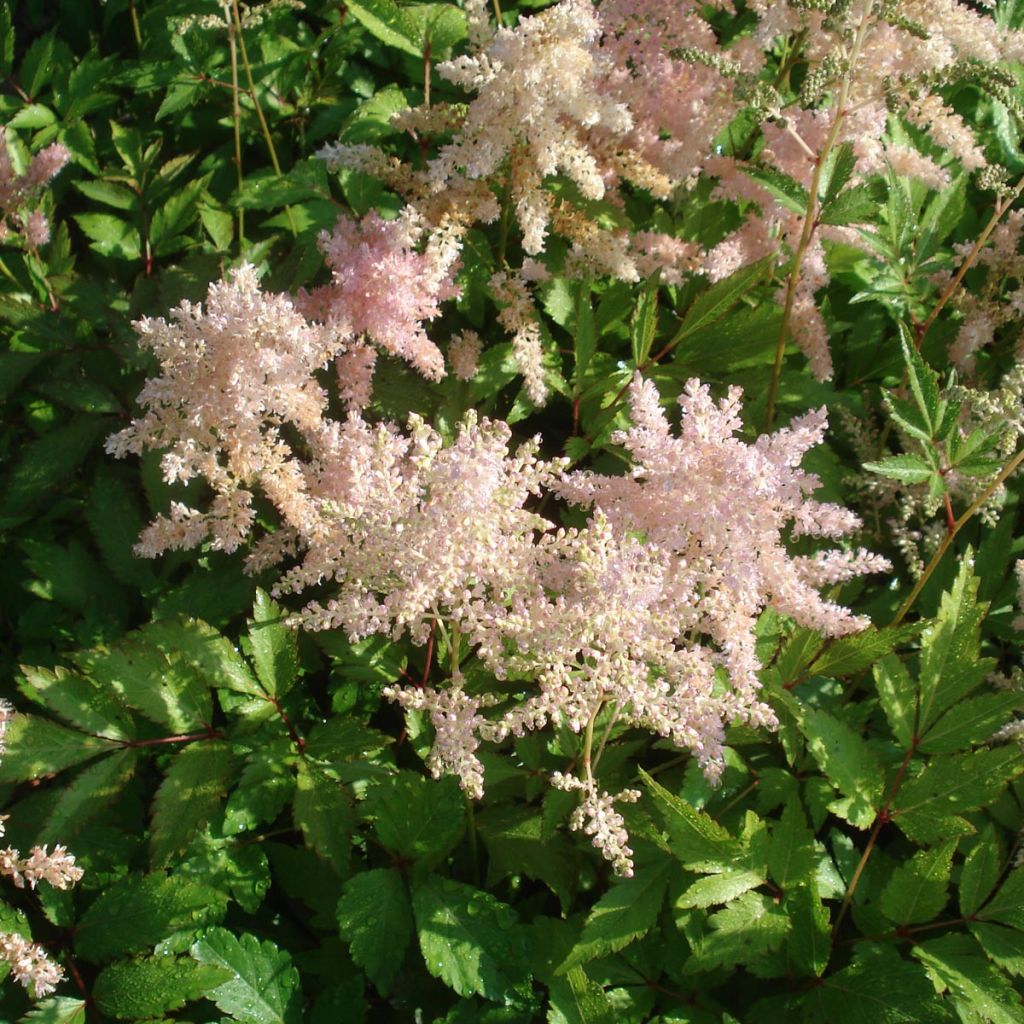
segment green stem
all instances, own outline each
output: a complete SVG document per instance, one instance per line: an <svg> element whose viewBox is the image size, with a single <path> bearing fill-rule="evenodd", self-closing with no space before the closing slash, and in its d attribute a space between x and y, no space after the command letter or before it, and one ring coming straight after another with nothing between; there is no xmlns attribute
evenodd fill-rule
<svg viewBox="0 0 1024 1024"><path fill-rule="evenodd" d="M991 496L1024 461L1024 449L1020 449L964 513L948 527L947 531L924 571L915 584L909 595L900 607L890 626L898 625L910 610L926 584L938 566L955 537L982 507Z"/></svg>
<svg viewBox="0 0 1024 1024"><path fill-rule="evenodd" d="M234 22L229 12L225 11L228 16L228 33L231 64L232 86L232 111L234 138L235 159L239 196L240 200L244 189L244 180L242 160L238 74L238 58L236 40L236 30ZM244 249L244 211L240 205L238 212L239 252L240 256Z"/></svg>

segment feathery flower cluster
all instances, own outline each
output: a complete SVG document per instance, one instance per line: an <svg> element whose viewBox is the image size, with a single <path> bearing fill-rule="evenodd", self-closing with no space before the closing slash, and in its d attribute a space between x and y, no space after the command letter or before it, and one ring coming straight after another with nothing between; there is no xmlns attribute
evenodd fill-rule
<svg viewBox="0 0 1024 1024"><path fill-rule="evenodd" d="M58 843L50 853L45 846L32 848L28 857L22 858L18 850L9 847L0 851L0 875L10 877L18 888L24 888L27 883L33 890L39 881L45 881L56 889L66 890L81 879L84 873L64 847ZM0 960L8 962L13 977L38 999L52 992L63 977L63 969L50 959L43 948L15 932L0 932ZM5 752L5 736L14 712L13 708L7 701L0 699L0 756ZM4 824L8 816L0 814L0 839L6 834Z"/></svg>
<svg viewBox="0 0 1024 1024"><path fill-rule="evenodd" d="M29 248L37 248L49 241L50 229L46 216L39 210L30 208L45 187L70 159L70 153L62 143L54 143L35 153L23 174L16 173L10 152L5 128L0 127L0 242L19 235Z"/></svg>

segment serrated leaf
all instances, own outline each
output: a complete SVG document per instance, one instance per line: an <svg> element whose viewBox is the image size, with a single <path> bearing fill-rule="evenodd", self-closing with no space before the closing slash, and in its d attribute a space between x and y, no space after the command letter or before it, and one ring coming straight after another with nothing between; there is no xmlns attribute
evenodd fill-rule
<svg viewBox="0 0 1024 1024"><path fill-rule="evenodd" d="M842 637L828 644L814 660L812 666L815 675L846 677L866 669L900 645L915 637L921 630L922 626L918 622L882 629L872 626L857 633Z"/></svg>
<svg viewBox="0 0 1024 1024"><path fill-rule="evenodd" d="M110 694L92 682L59 666L52 670L23 666L21 670L27 683L20 688L66 722L83 732L113 740L128 740L134 736L134 727L123 706Z"/></svg>
<svg viewBox="0 0 1024 1024"><path fill-rule="evenodd" d="M742 849L738 841L708 815L675 796L655 781L641 769L640 775L652 796L654 805L661 817L669 834L672 851L684 867L701 872L726 870L735 866L742 859Z"/></svg>
<svg viewBox="0 0 1024 1024"><path fill-rule="evenodd" d="M252 660L261 683L268 694L277 697L283 696L295 683L298 671L297 634L284 624L284 613L262 588L257 590L252 619L248 622L248 633L252 651Z"/></svg>
<svg viewBox="0 0 1024 1024"><path fill-rule="evenodd" d="M106 565L118 580L129 585L144 588L152 586L156 580L152 567L147 561L134 555L133 548L145 524L135 493L125 480L115 473L102 470L95 477L84 512L94 539Z"/></svg>
<svg viewBox="0 0 1024 1024"><path fill-rule="evenodd" d="M174 652L197 672L208 686L258 697L266 697L263 689L241 656L228 639L207 623L197 619L184 618L180 619L163 619L149 624L143 628L141 635L154 646L166 654Z"/></svg>
<svg viewBox="0 0 1024 1024"><path fill-rule="evenodd" d="M623 948L648 931L657 921L674 868L672 862L663 859L660 863L639 869L633 877L615 882L594 906L588 916L579 940L559 969L559 973L564 973L573 967Z"/></svg>
<svg viewBox="0 0 1024 1024"><path fill-rule="evenodd" d="M828 154L823 168L818 190L818 194L823 211L837 197L850 179L856 167L857 159L852 143L845 142L833 147Z"/></svg>
<svg viewBox="0 0 1024 1024"><path fill-rule="evenodd" d="M1016 867L1009 875L994 897L977 912L977 917L981 920L1000 923L1024 931L1024 868Z"/></svg>
<svg viewBox="0 0 1024 1024"><path fill-rule="evenodd" d="M742 297L759 283L768 271L774 257L764 259L743 268L716 283L699 295L687 310L673 340L676 342L720 320Z"/></svg>
<svg viewBox="0 0 1024 1024"><path fill-rule="evenodd" d="M952 855L958 840L952 839L933 848L918 851L909 861L899 864L893 872L881 895L879 906L887 918L895 924L904 925L924 923L936 917L948 902L948 886L952 863Z"/></svg>
<svg viewBox="0 0 1024 1024"><path fill-rule="evenodd" d="M1024 761L1016 748L1005 746L995 749L935 758L922 770L904 783L894 799L891 811L892 819L912 841L927 844L939 843L952 835L973 831L958 814L990 803L997 797L1008 781L1024 772Z"/></svg>
<svg viewBox="0 0 1024 1024"><path fill-rule="evenodd" d="M225 969L233 975L206 995L221 1010L243 1024L298 1024L301 1020L301 997L298 971L293 967L289 953L279 950L271 941L260 943L256 937L244 933L238 938L222 927L208 930L191 948L191 957L203 964Z"/></svg>
<svg viewBox="0 0 1024 1024"><path fill-rule="evenodd" d="M351 850L351 837L355 829L355 815L351 799L346 788L317 769L302 762L299 766L294 807L295 822L301 829L308 845L331 864L343 876L347 871Z"/></svg>
<svg viewBox="0 0 1024 1024"><path fill-rule="evenodd" d="M994 889L1002 870L1003 857L994 826L990 823L982 829L975 844L966 856L959 882L959 905L961 913L964 917L969 917L976 913Z"/></svg>
<svg viewBox="0 0 1024 1024"><path fill-rule="evenodd" d="M728 903L744 893L763 884L765 880L760 874L749 870L738 870L709 875L699 879L688 887L677 900L676 905L681 908L698 908L705 909L715 905Z"/></svg>
<svg viewBox="0 0 1024 1024"><path fill-rule="evenodd" d="M359 0L347 6L355 18L374 36L386 44L418 58L423 58L423 40L421 31L415 20L392 0Z"/></svg>
<svg viewBox="0 0 1024 1024"><path fill-rule="evenodd" d="M791 927L786 947L787 959L797 972L813 976L822 976L832 956L832 941L829 910L822 902L815 887L811 885L800 885L787 891L783 901L783 909L790 919Z"/></svg>
<svg viewBox="0 0 1024 1024"><path fill-rule="evenodd" d="M458 994L465 997L475 994L492 1001L506 1004L518 1002L529 993L530 975L524 936L511 908L484 892L453 880L431 876L414 890L412 900L420 946L428 972L441 980Z"/></svg>
<svg viewBox="0 0 1024 1024"><path fill-rule="evenodd" d="M921 457L911 454L902 454L887 457L879 461L863 463L863 469L905 483L921 483L936 475L937 471Z"/></svg>
<svg viewBox="0 0 1024 1024"><path fill-rule="evenodd" d="M974 940L964 935L947 935L914 946L913 954L925 967L941 989L947 992L954 1005L963 1024L1019 1024L1021 1017L1021 997L1001 971L983 957Z"/></svg>
<svg viewBox="0 0 1024 1024"><path fill-rule="evenodd" d="M578 386L586 374L597 347L597 334L591 302L591 288L588 280L581 280L578 285L578 292L575 308L575 319L572 330L575 362L574 379Z"/></svg>
<svg viewBox="0 0 1024 1024"><path fill-rule="evenodd" d="M776 885L785 890L795 884L808 882L816 876L819 857L814 841L813 834L808 825L798 797L794 796L788 800L778 821L773 823L767 854L768 871Z"/></svg>
<svg viewBox="0 0 1024 1024"><path fill-rule="evenodd" d="M1024 932L997 924L978 922L971 922L968 926L971 933L979 943L989 958L1005 970L1017 977L1024 977Z"/></svg>
<svg viewBox="0 0 1024 1024"><path fill-rule="evenodd" d="M790 930L790 919L770 898L762 894L747 892L724 909L708 918L708 930L694 945L693 954L684 967L684 973L691 974L721 968L728 969L740 964L751 966L761 957L779 948Z"/></svg>
<svg viewBox="0 0 1024 1024"><path fill-rule="evenodd" d="M939 393L936 373L926 363L913 344L909 344L904 336L902 340L903 357L906 365L909 385L919 409L933 434L939 426Z"/></svg>
<svg viewBox="0 0 1024 1024"><path fill-rule="evenodd" d="M920 700L917 726L919 734L924 734L944 710L966 695L984 680L991 668L991 663L979 662L978 655L980 625L987 607L977 603L978 578L973 574L973 560L969 550L964 556L952 588L942 595L938 614L922 633L919 677L920 687Z"/></svg>
<svg viewBox="0 0 1024 1024"><path fill-rule="evenodd" d="M306 739L305 756L336 772L342 771L347 764L354 761L366 761L370 755L382 750L392 742L391 738L382 733L367 727L354 719L338 715L314 726Z"/></svg>
<svg viewBox="0 0 1024 1024"><path fill-rule="evenodd" d="M19 1024L85 1024L85 1017L86 1003L78 999L67 997L52 997L36 1004L32 1009L19 1019Z"/></svg>
<svg viewBox="0 0 1024 1024"><path fill-rule="evenodd" d="M195 835L210 819L225 797L234 772L234 759L230 744L217 740L202 740L188 744L175 757L153 800L150 841L151 858L154 866L163 866L184 849Z"/></svg>
<svg viewBox="0 0 1024 1024"><path fill-rule="evenodd" d="M415 860L425 870L440 863L461 838L465 827L465 801L456 781L449 776L434 782L411 773L404 772L378 784L372 789L363 805L363 814L371 818L379 841L388 851L409 860Z"/></svg>
<svg viewBox="0 0 1024 1024"><path fill-rule="evenodd" d="M949 1024L950 1018L937 999L932 984L921 965L903 960L895 950L872 943L860 944L852 963L843 970L824 977L800 1003L804 1020L833 1024Z"/></svg>
<svg viewBox="0 0 1024 1024"><path fill-rule="evenodd" d="M91 994L97 1008L104 1014L119 1019L135 1019L159 1015L178 1009L188 1001L199 999L224 979L226 972L218 968L205 967L187 958L158 957L125 961L112 964L102 970L93 984Z"/></svg>
<svg viewBox="0 0 1024 1024"><path fill-rule="evenodd" d="M646 281L631 319L630 334L634 366L641 367L647 362L656 335L658 323L658 302L659 276L655 275Z"/></svg>
<svg viewBox="0 0 1024 1024"><path fill-rule="evenodd" d="M574 967L563 976L554 978L548 989L549 1005L548 1024L615 1024L616 1014L602 987L587 976L582 967Z"/></svg>
<svg viewBox="0 0 1024 1024"><path fill-rule="evenodd" d="M1020 707L1022 700L1021 694L1004 691L969 698L956 704L943 714L925 733L919 745L921 752L930 754L955 752L989 740L997 730L1006 724L1010 712Z"/></svg>
<svg viewBox="0 0 1024 1024"><path fill-rule="evenodd" d="M141 241L138 230L134 225L118 217L104 213L83 213L73 215L76 222L92 243L90 247L104 256L121 259L136 260L141 257Z"/></svg>
<svg viewBox="0 0 1024 1024"><path fill-rule="evenodd" d="M894 655L886 655L874 667L874 678L881 705L895 737L904 748L910 748L913 742L917 705L917 685L902 660Z"/></svg>
<svg viewBox="0 0 1024 1024"><path fill-rule="evenodd" d="M0 782L18 782L34 780L46 775L59 772L105 753L119 749L119 745L113 741L69 729L47 719L19 713L11 719L6 736L6 751L0 763Z"/></svg>
<svg viewBox="0 0 1024 1024"><path fill-rule="evenodd" d="M161 872L148 875L132 874L113 884L96 899L79 921L75 931L75 950L78 955L95 962L102 962L126 953L139 952L149 949L174 932L195 929L218 922L226 911L227 898L211 888L177 878L169 878Z"/></svg>
<svg viewBox="0 0 1024 1024"><path fill-rule="evenodd" d="M129 749L112 754L87 767L62 789L59 799L47 821L41 838L48 843L67 842L87 823L110 805L125 787L134 773L137 758L136 751Z"/></svg>
<svg viewBox="0 0 1024 1024"><path fill-rule="evenodd" d="M759 167L747 165L742 167L743 172L767 191L774 200L791 212L802 215L806 214L808 201L807 191L798 182L772 167Z"/></svg>
<svg viewBox="0 0 1024 1024"><path fill-rule="evenodd" d="M140 631L127 636L115 645L76 653L73 658L81 670L102 686L108 686L127 704L151 720L177 734L187 733L206 727L212 720L212 703L208 687L191 666L173 652L169 658L153 644L148 643Z"/></svg>
<svg viewBox="0 0 1024 1024"><path fill-rule="evenodd" d="M806 738L808 749L828 779L850 802L844 813L850 822L860 828L866 828L870 826L881 803L884 784L884 774L877 757L861 736L847 725L826 712L808 707L803 714L800 727Z"/></svg>
<svg viewBox="0 0 1024 1024"><path fill-rule="evenodd" d="M236 786L231 791L225 808L224 831L229 834L256 829L260 824L273 822L294 797L296 784L295 760L290 741L282 740L278 742L261 745L249 755Z"/></svg>
<svg viewBox="0 0 1024 1024"><path fill-rule="evenodd" d="M400 873L395 868L367 870L357 874L346 883L337 910L341 936L349 942L352 959L363 968L382 996L388 996L402 964L406 950L414 932L414 924L410 900Z"/></svg>

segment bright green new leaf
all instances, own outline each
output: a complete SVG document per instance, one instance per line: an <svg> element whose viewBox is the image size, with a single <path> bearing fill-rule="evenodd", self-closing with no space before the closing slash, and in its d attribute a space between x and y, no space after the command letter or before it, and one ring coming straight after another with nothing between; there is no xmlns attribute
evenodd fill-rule
<svg viewBox="0 0 1024 1024"><path fill-rule="evenodd" d="M89 760L100 754L118 750L120 746L113 741L69 729L50 720L27 714L17 714L11 719L6 735L6 751L0 761L0 782L17 782L33 780L48 774L56 773Z"/></svg>
<svg viewBox="0 0 1024 1024"><path fill-rule="evenodd" d="M268 694L280 698L295 684L298 672L297 633L284 624L282 610L263 589L258 589L253 610L253 617L248 624L249 639L252 647L252 660L261 683Z"/></svg>
<svg viewBox="0 0 1024 1024"><path fill-rule="evenodd" d="M405 953L414 931L414 924L409 897L400 873L394 868L367 870L355 875L347 882L337 908L338 920L342 937L349 942L353 960L362 967L382 996L389 996L394 981L401 968Z"/></svg>
<svg viewBox="0 0 1024 1024"><path fill-rule="evenodd" d="M660 863L638 869L633 877L615 882L594 906L587 918L580 938L558 972L563 974L573 967L623 948L648 931L655 925L664 902L664 897L675 868L671 861L663 859Z"/></svg>
<svg viewBox="0 0 1024 1024"><path fill-rule="evenodd" d="M765 879L756 872L745 870L737 870L703 877L688 887L678 899L676 905L681 908L706 908L719 904L726 904L742 894L763 884Z"/></svg>
<svg viewBox="0 0 1024 1024"><path fill-rule="evenodd" d="M392 0L354 0L351 4L346 4L347 9L374 36L386 44L418 58L423 58L423 38L421 28L414 17Z"/></svg>
<svg viewBox="0 0 1024 1024"><path fill-rule="evenodd" d="M921 483L928 480L937 473L937 469L919 456L911 454L902 454L887 457L877 462L868 462L863 464L863 469L905 483Z"/></svg>
<svg viewBox="0 0 1024 1024"><path fill-rule="evenodd" d="M829 781L850 801L843 814L856 827L865 828L870 826L881 803L884 784L884 775L878 759L862 737L847 725L826 712L811 708L805 708L800 725L807 741L808 749Z"/></svg>
<svg viewBox="0 0 1024 1024"><path fill-rule="evenodd" d="M261 942L251 934L235 935L223 928L209 929L191 948L191 956L201 964L221 968L230 973L230 978L208 992L207 997L222 1011L243 1024L299 1024L302 1018L299 976L288 953L280 950L270 941Z"/></svg>
<svg viewBox="0 0 1024 1024"><path fill-rule="evenodd" d="M758 959L778 949L784 941L791 928L789 917L768 896L753 892L746 892L727 907L708 918L708 930L694 947L692 957L684 963L684 973L691 974L722 968L728 969L737 965L755 965Z"/></svg>
<svg viewBox="0 0 1024 1024"><path fill-rule="evenodd" d="M615 1012L602 987L587 976L582 967L574 967L563 976L554 979L548 989L549 1005L548 1024L615 1024L616 1018Z"/></svg>
<svg viewBox="0 0 1024 1024"><path fill-rule="evenodd" d="M1019 1024L1021 1017L1021 997L1003 973L986 959L974 939L962 934L950 934L914 946L913 955L921 962L940 988L945 990L953 1003L963 1024Z"/></svg>
<svg viewBox="0 0 1024 1024"><path fill-rule="evenodd" d="M491 1001L508 1004L522 1001L530 990L530 976L524 935L511 909L488 894L453 880L431 876L413 892L413 905L420 946L428 972L441 980L461 996L479 995Z"/></svg>

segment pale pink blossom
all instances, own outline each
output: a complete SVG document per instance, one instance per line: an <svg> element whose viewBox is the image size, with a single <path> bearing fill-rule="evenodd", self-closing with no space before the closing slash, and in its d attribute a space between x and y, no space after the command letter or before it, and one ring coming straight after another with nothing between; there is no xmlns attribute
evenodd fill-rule
<svg viewBox="0 0 1024 1024"><path fill-rule="evenodd" d="M12 977L32 993L33 998L39 999L53 992L64 975L63 969L51 960L43 947L14 932L0 933L0 958L10 965Z"/></svg>

